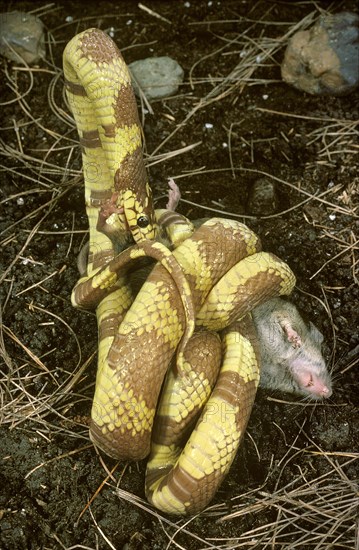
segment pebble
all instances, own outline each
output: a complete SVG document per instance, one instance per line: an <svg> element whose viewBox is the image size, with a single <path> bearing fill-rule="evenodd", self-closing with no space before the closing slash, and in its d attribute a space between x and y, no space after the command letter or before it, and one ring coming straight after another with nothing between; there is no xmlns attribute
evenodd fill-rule
<svg viewBox="0 0 359 550"><path fill-rule="evenodd" d="M0 54L8 58L9 60L19 62L19 55L28 65L33 64L38 62L41 58L45 58L45 41L43 28L43 24L39 18L27 13L18 11L0 13Z"/></svg>
<svg viewBox="0 0 359 550"><path fill-rule="evenodd" d="M270 215L274 213L278 210L279 203L277 193L275 182L272 181L266 178L260 178L255 181L250 190L247 202L247 211L251 214L261 216Z"/></svg>
<svg viewBox="0 0 359 550"><path fill-rule="evenodd" d="M358 86L359 80L359 15L349 12L341 12L320 17L318 21L311 29L297 32L289 42L281 68L283 80L301 90L316 95L345 95L351 92Z"/></svg>
<svg viewBox="0 0 359 550"><path fill-rule="evenodd" d="M128 65L134 78L133 84L136 94L139 95L138 86L140 87L148 99L154 99L169 96L175 94L178 90L179 85L183 82L184 72L181 66L173 59L167 56L161 57L153 57L140 60L134 62Z"/></svg>

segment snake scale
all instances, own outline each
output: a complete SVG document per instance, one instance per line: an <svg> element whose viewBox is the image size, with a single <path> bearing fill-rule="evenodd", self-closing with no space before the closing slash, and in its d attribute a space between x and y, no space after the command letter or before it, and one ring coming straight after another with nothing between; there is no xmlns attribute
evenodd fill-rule
<svg viewBox="0 0 359 550"><path fill-rule="evenodd" d="M89 223L89 252L87 270L73 290L72 301L75 306L96 310L99 330L98 366L89 437L112 458L139 460L149 455L145 485L146 497L159 509L170 514L185 515L198 513L210 502L232 463L247 424L259 379L259 362L256 336L250 313L253 308L271 297L291 293L295 280L290 268L274 255L262 252L258 237L245 225L231 220L215 218L207 221L194 231L189 222L174 212L155 211L143 161L141 131L130 76L123 58L113 41L99 29L89 29L72 38L64 50L64 72L67 97L77 125L82 151L86 206ZM133 284L140 262L150 257L156 262L137 294Z"/></svg>

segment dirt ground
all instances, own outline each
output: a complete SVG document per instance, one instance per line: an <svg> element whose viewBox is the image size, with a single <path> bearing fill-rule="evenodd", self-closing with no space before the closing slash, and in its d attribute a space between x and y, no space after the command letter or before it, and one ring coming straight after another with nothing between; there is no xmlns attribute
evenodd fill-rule
<svg viewBox="0 0 359 550"><path fill-rule="evenodd" d="M291 29L306 17L307 25L318 17L321 9L357 11L356 1L330 2L220 1L146 1L144 5L166 19L160 19L131 1L86 3L1 2L1 11L37 9L47 31L47 59L29 70L0 58L2 115L0 131L1 175L1 325L0 546L3 550L72 549L180 549L235 548L299 550L351 549L358 547L358 443L359 439L357 365L359 339L357 258L358 240L358 92L345 97L315 97L295 90L280 80L280 65ZM65 45L75 34L91 26L111 31L127 62L151 56L171 55L185 70L185 79L176 96L151 102L152 114L142 109L147 163L157 205L164 205L168 177L176 179L183 197L178 210L190 218L218 215L243 220L261 237L264 250L274 252L288 263L298 277L293 299L325 336L324 353L334 380L333 396L325 402L316 404L259 390L243 444L229 474L209 508L197 517L180 521L157 512L146 503L144 495L144 463L118 463L97 453L88 439L87 425L95 382L97 329L95 315L72 309L69 295L78 278L76 257L86 238L87 222L84 205L81 157L75 128L64 99L61 56ZM274 212L251 215L251 193L259 177L275 184L277 201Z"/></svg>

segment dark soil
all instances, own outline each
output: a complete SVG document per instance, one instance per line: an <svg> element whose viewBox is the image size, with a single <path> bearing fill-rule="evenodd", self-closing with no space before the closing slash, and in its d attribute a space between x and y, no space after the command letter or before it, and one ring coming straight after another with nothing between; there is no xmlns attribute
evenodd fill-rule
<svg viewBox="0 0 359 550"><path fill-rule="evenodd" d="M298 277L293 299L325 335L324 353L334 377L334 395L324 403L305 405L294 398L259 392L244 442L229 475L214 499L214 507L189 523L156 514L144 501L144 463L116 465L112 459L97 454L88 439L87 424L95 382L97 329L94 315L71 308L70 293L78 278L76 257L86 237L87 221L84 207L81 156L75 128L49 107L48 92L58 107L66 113L61 75L54 81L65 43L86 27L114 28L114 37L128 62L150 56L170 55L185 69L185 82L175 97L152 102L154 114L145 116L146 151L151 154L199 102L240 62L241 42L228 43L251 28L251 37L281 37L294 24L316 8L311 2L149 1L145 5L170 20L171 25L140 10L137 2L55 3L40 16L49 33L48 56L32 74L35 82L21 107L5 76L7 70L23 94L29 85L29 75L1 59L2 120L1 125L1 269L8 270L2 284L3 362L1 369L0 487L0 547L5 550L84 548L90 549L241 548L349 549L354 546L355 513L341 514L348 501L355 510L359 429L356 361L359 342L358 321L358 289L355 271L358 226L357 199L358 183L355 135L344 131L334 121L358 121L358 93L343 97L315 97L295 90L279 80L284 48L252 75L252 82L198 110L158 152L165 153L199 142L191 151L149 167L156 203L162 206L169 175L176 179L184 198L200 206L180 202L179 211L192 219L212 215L210 207L236 214L261 236L264 250L274 252L288 263ZM278 202L273 216L252 217L247 205L254 183L266 172L268 181L275 181ZM45 2L1 2L2 11L46 6ZM357 10L356 2L350 0L336 4L335 10ZM325 512L325 501L338 496L338 509ZM218 521L231 511L244 512L234 520ZM310 199L300 191L318 195L328 190L322 201ZM193 72L194 88L190 88L189 71L199 61ZM316 5L326 9L330 3L317 1Z"/></svg>

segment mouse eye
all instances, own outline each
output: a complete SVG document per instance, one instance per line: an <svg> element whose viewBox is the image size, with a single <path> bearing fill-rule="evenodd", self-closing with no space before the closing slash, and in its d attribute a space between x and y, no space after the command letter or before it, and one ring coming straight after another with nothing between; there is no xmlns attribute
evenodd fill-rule
<svg viewBox="0 0 359 550"><path fill-rule="evenodd" d="M146 228L149 224L150 223L148 217L144 215L140 215L137 221L137 223L138 227L142 228Z"/></svg>

